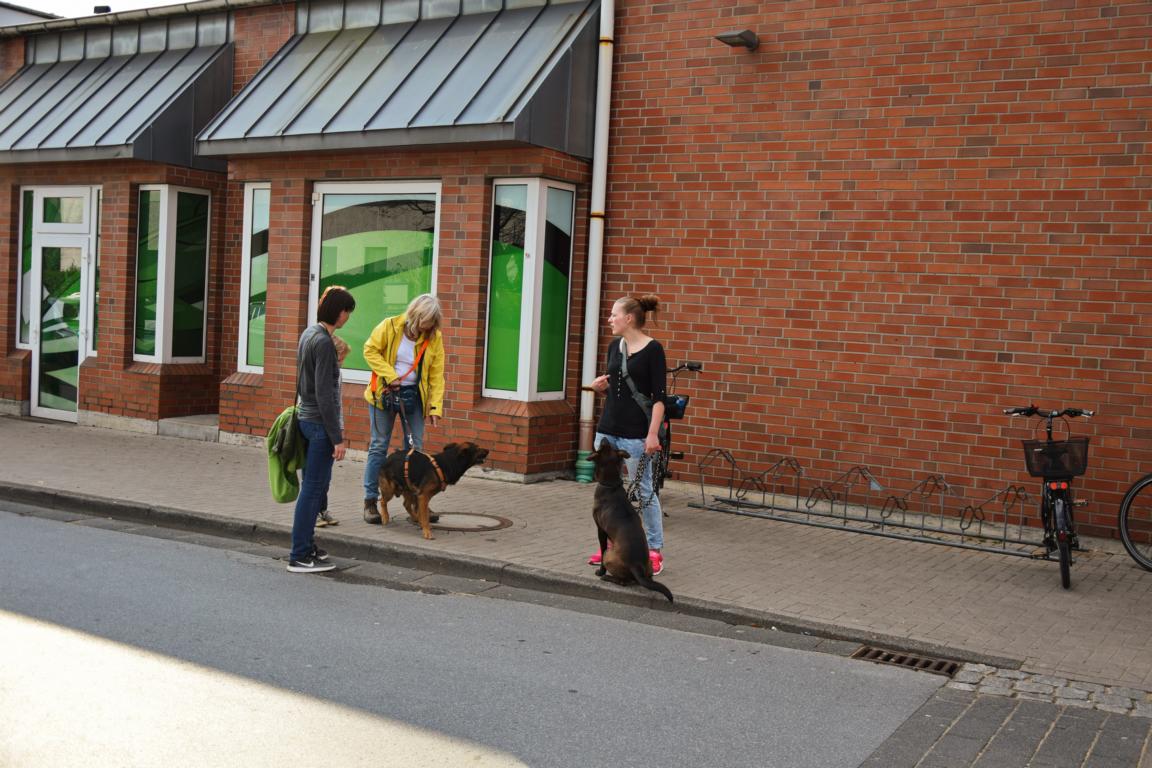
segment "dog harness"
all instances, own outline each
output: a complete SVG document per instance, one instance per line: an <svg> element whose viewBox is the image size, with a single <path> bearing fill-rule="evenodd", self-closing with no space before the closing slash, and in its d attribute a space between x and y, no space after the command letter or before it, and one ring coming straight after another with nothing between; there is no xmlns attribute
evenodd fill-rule
<svg viewBox="0 0 1152 768"><path fill-rule="evenodd" d="M413 453L419 453L424 456L429 460L437 475L440 485L436 492L441 492L446 488L448 483L442 470L432 455L410 448L406 455L404 465L404 481L408 488L414 492L419 489L411 482L409 474L409 465L410 459Z"/></svg>

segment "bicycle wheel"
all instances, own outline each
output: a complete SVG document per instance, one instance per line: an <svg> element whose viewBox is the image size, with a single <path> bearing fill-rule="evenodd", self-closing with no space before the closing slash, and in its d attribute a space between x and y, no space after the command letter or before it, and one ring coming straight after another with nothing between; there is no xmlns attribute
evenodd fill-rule
<svg viewBox="0 0 1152 768"><path fill-rule="evenodd" d="M1119 529L1123 545L1129 554L1142 568L1152 571L1152 473L1137 481L1128 491L1121 504L1119 518Z"/></svg>
<svg viewBox="0 0 1152 768"><path fill-rule="evenodd" d="M1068 527L1067 511L1064 499L1056 498L1053 503L1055 530L1059 561L1061 584L1065 590L1070 589L1071 583L1070 575L1071 555L1071 533Z"/></svg>
<svg viewBox="0 0 1152 768"><path fill-rule="evenodd" d="M654 475L653 480L653 485L654 493L659 494L663 486L668 469L668 463L670 459L671 431L671 426L665 421L666 427L660 439L660 452L653 470Z"/></svg>

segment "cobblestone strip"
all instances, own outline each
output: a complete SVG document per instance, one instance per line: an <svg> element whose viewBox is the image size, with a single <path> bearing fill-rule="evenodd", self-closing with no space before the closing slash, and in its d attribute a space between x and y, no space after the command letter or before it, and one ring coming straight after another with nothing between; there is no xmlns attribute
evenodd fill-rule
<svg viewBox="0 0 1152 768"><path fill-rule="evenodd" d="M951 689L1007 698L1041 701L1077 708L1098 710L1107 713L1128 715L1152 719L1152 692L1117 686L1109 686L1040 674L1032 674L1018 670L1002 669L987 665L966 663L946 686Z"/></svg>

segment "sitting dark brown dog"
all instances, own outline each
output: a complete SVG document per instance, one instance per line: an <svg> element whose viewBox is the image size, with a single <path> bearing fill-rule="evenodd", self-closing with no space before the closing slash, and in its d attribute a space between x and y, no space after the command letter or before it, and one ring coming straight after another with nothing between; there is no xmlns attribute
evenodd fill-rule
<svg viewBox="0 0 1152 768"><path fill-rule="evenodd" d="M390 520L387 505L389 500L399 495L404 495L404 505L411 519L421 527L424 539L432 539L429 505L431 498L459 480L469 468L483 462L489 451L470 442L449 444L439 453L432 455L419 451L397 450L387 457L378 476L381 523L387 525Z"/></svg>
<svg viewBox="0 0 1152 768"><path fill-rule="evenodd" d="M614 448L606 442L602 442L599 448L587 457L594 463L594 477L598 482L594 497L593 517L597 527L602 563L595 575L620 584L637 583L650 590L661 592L672 604L673 596L667 587L653 579L653 571L645 533L640 515L630 502L623 484L623 465L629 454Z"/></svg>

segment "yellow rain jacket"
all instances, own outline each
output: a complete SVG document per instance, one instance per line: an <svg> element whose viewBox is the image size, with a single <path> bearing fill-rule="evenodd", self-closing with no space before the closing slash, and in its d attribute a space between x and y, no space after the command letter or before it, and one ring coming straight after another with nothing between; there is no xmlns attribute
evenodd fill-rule
<svg viewBox="0 0 1152 768"><path fill-rule="evenodd" d="M365 400L378 408L384 389L402 374L395 369L396 356L406 321L406 313L383 320L374 330L363 347L364 358L377 378L365 389ZM444 369L445 355L442 334L437 329L419 363L419 390L423 404L424 417L443 416L443 399L445 390ZM421 339L416 344L416 351L424 343Z"/></svg>

